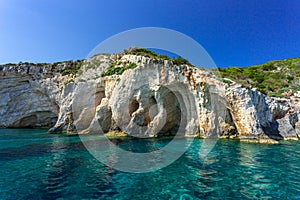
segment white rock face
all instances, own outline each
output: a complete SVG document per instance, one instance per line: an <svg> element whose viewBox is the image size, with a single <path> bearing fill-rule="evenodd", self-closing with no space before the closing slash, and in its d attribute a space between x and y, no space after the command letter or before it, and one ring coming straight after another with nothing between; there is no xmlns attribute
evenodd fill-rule
<svg viewBox="0 0 300 200"><path fill-rule="evenodd" d="M52 126L56 123L58 113L57 104L55 103L55 99L50 97L51 94L46 92L48 91L42 86L50 80L44 79L42 85L39 80L34 80L29 76L25 76L18 74L13 75L1 76L0 83L0 94L1 98L0 103L0 126L5 127L47 127ZM52 87L55 88L56 86Z"/></svg>
<svg viewBox="0 0 300 200"><path fill-rule="evenodd" d="M0 125L4 127L27 127L54 126L48 131L53 132L61 132L98 133L102 134L112 130L121 130L131 135L142 137L179 134L188 136L223 137L231 137L235 136L242 139L297 139L300 131L299 115L300 109L300 99L296 96L291 99L283 99L267 97L254 89L246 89L235 83L228 85L220 81L210 72L186 65L174 66L170 61L156 60L141 56L118 54L116 55L99 55L86 60L74 81L70 81L73 76L63 76L57 72L50 72L45 69L40 70L12 69L2 68L0 83ZM132 63L137 64L136 68L127 70L121 75L101 76L113 63L120 66Z"/></svg>

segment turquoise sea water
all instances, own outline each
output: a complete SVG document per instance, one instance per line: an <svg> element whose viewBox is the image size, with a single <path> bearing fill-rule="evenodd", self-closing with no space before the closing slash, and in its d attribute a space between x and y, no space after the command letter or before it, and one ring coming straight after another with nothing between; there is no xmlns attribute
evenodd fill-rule
<svg viewBox="0 0 300 200"><path fill-rule="evenodd" d="M7 129L0 129L0 199L272 199L300 199L300 142L284 142L279 145L248 144L229 140L218 140L211 152L203 159L199 158L199 149L203 140L194 140L188 151L179 159L167 167L153 172L136 174L121 172L105 166L95 159L85 148L78 136L48 135L45 130ZM162 146L168 143L169 139L138 139L134 141L127 139L118 142L124 147L134 145L135 150L148 148L151 152L152 146Z"/></svg>

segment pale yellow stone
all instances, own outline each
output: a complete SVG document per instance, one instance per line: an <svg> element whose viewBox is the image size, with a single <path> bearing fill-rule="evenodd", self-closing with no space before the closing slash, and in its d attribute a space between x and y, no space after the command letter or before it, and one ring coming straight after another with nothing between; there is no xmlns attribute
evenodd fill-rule
<svg viewBox="0 0 300 200"><path fill-rule="evenodd" d="M103 134L107 137L128 137L128 136L125 132L119 131L111 131L109 132L105 134Z"/></svg>

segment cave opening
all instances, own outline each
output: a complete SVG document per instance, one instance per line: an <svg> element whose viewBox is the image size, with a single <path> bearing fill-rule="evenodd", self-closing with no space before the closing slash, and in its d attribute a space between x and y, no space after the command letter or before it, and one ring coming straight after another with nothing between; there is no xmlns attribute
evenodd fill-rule
<svg viewBox="0 0 300 200"><path fill-rule="evenodd" d="M132 114L136 111L138 110L139 106L139 102L135 99L131 101L129 105L129 113L132 118Z"/></svg>
<svg viewBox="0 0 300 200"><path fill-rule="evenodd" d="M158 113L159 112L156 99L155 99L153 95L152 97L149 98L148 102L148 106L145 110L144 115L144 121L143 126L147 126L154 118Z"/></svg>
<svg viewBox="0 0 300 200"><path fill-rule="evenodd" d="M20 127L25 128L32 128L45 127L49 128L55 125L56 122L58 118L57 114L50 111L38 111L29 114L26 116L22 117L18 120L13 123L9 128L16 128Z"/></svg>
<svg viewBox="0 0 300 200"><path fill-rule="evenodd" d="M94 105L95 103L95 108L99 105L101 104L101 100L105 97L105 91L97 91L95 94L95 101Z"/></svg>
<svg viewBox="0 0 300 200"><path fill-rule="evenodd" d="M166 119L165 123L163 127L159 133L159 135L167 136L168 135L175 135L179 129L181 124L182 112L180 104L180 95L175 93L168 88L166 87L162 87L158 90L160 98L162 99L163 107L164 108L166 113L165 117Z"/></svg>

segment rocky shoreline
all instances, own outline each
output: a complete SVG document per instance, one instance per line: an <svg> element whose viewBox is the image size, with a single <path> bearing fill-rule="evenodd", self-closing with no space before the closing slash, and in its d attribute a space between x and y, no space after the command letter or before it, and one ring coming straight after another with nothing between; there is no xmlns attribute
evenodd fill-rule
<svg viewBox="0 0 300 200"><path fill-rule="evenodd" d="M128 53L97 55L84 61L70 62L65 62L40 66L29 64L25 64L0 66L0 127L11 128L34 127L49 127L49 133L73 133L86 134L90 133L105 134L115 131L122 131L132 136L137 135L156 137L180 133L188 137L205 137L236 138L242 141L264 143L276 143L281 140L298 140L300 133L300 98L296 96L286 99L265 96L255 89L245 88L234 82L224 82L215 73L185 64L178 65L169 60L151 58L140 55L132 55Z"/></svg>

